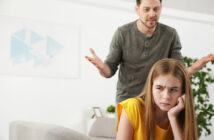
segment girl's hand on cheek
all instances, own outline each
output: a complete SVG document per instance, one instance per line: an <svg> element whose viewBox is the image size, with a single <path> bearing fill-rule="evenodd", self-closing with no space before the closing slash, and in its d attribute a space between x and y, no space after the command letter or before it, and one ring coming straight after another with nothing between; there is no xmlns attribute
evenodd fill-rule
<svg viewBox="0 0 214 140"><path fill-rule="evenodd" d="M168 116L169 118L172 117L176 118L179 113L185 108L185 94L183 95L182 96L178 98L177 105L176 105L169 110L168 112Z"/></svg>

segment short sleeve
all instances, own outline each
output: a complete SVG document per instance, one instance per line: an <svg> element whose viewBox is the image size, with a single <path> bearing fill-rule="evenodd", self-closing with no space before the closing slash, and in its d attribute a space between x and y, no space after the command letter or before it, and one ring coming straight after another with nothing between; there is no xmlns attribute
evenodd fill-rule
<svg viewBox="0 0 214 140"><path fill-rule="evenodd" d="M184 64L183 57L181 53L181 47L182 49L181 43L177 32L174 28L173 33L173 35L171 47L170 56L168 57L176 59L180 61Z"/></svg>
<svg viewBox="0 0 214 140"><path fill-rule="evenodd" d="M118 66L121 62L122 56L122 52L123 38L122 34L120 30L119 28L115 33L113 37L111 42L110 47L109 53L105 61L103 62L108 65L111 71L111 75L110 77L114 75L118 68Z"/></svg>
<svg viewBox="0 0 214 140"><path fill-rule="evenodd" d="M118 127L120 122L120 118L122 113L123 108L124 109L131 124L134 130L139 126L139 122L141 122L142 116L141 117L142 113L142 108L141 104L142 105L138 99L134 98L129 98L131 99L128 99L118 104L117 105L117 120L118 118L116 130L118 131Z"/></svg>

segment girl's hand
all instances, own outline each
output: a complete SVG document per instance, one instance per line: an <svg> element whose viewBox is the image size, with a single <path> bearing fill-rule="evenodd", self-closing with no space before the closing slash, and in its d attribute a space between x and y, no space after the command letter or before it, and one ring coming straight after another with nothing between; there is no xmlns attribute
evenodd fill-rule
<svg viewBox="0 0 214 140"><path fill-rule="evenodd" d="M176 105L168 111L168 115L169 119L171 117L177 117L177 116L185 107L185 94L183 95L182 96L178 98L177 105Z"/></svg>

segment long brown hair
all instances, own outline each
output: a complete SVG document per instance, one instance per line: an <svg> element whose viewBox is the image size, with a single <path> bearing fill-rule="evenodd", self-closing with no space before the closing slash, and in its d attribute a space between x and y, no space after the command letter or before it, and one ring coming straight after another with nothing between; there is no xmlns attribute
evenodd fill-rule
<svg viewBox="0 0 214 140"><path fill-rule="evenodd" d="M144 89L140 95L139 96L140 98L145 97L145 109L144 116L146 140L154 140L155 132L155 124L154 120L155 120L154 116L155 110L155 104L153 99L152 88L155 77L156 78L161 75L169 74L175 77L181 82L182 86L182 93L185 94L185 109L178 115L181 125L183 126L184 132L184 140L198 140L196 125L195 113L194 106L194 102L190 80L185 67L182 63L177 60L173 59L162 59L153 65L152 69L151 69L146 82Z"/></svg>

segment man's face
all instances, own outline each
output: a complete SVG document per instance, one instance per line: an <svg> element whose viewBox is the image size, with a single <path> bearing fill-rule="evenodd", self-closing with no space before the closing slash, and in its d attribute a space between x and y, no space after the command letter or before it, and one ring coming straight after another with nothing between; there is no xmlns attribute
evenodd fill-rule
<svg viewBox="0 0 214 140"><path fill-rule="evenodd" d="M150 29L151 29L155 28L159 19L161 11L162 6L160 0L141 0L141 4L136 6L136 13L138 14L139 18L139 19L144 26Z"/></svg>

